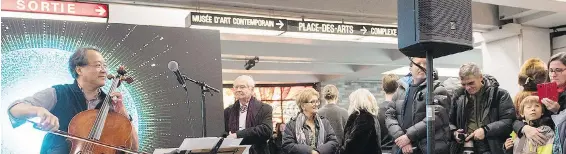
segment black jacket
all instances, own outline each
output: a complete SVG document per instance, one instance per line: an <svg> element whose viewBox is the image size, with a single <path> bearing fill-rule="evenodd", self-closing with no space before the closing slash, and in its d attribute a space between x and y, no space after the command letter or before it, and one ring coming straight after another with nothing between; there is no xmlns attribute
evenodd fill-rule
<svg viewBox="0 0 566 154"><path fill-rule="evenodd" d="M342 154L381 154L382 152L380 147L381 143L381 133L379 123L376 116L373 115L365 110L361 110L360 112L355 112L350 115L347 121L344 131L344 143L342 143Z"/></svg>
<svg viewBox="0 0 566 154"><path fill-rule="evenodd" d="M516 117L515 111L512 100L509 94L506 90L499 88L499 84L495 78L489 75L483 75L483 83L486 88L483 92L484 92L482 100L487 100L485 107L482 114L484 126L481 127L485 130L485 141L486 139L492 154L504 153L502 147L505 141L510 135L512 131L512 124ZM466 90L462 87L455 91L454 97L452 101L453 103L450 114L450 126L451 134L450 138L454 140L453 132L459 129L463 129L467 133L472 133L467 131L469 119L468 115L469 110L466 106L468 99ZM453 142L454 145L451 153L461 153L463 145Z"/></svg>
<svg viewBox="0 0 566 154"><path fill-rule="evenodd" d="M426 153L426 139L427 131L425 119L426 111L426 102L427 88L426 81L418 86L418 91L415 96L408 96L414 98L413 108L406 111L404 110L405 106L406 89L408 89L411 81L411 76L401 78L398 82L400 85L393 98L394 103L390 103L386 114L386 118L385 122L387 126L389 133L393 138L394 140L401 136L406 134L411 141L412 146L417 148ZM448 111L450 104L450 100L447 92L439 81L433 81L434 90L433 105L435 108L435 119L434 124L435 130L435 134L434 138L435 142L435 153L445 153L449 152L449 122ZM402 129L401 124L399 120L403 119L404 112L413 112L413 125L406 130ZM395 153L401 149L395 145L394 144L392 152Z"/></svg>
<svg viewBox="0 0 566 154"><path fill-rule="evenodd" d="M254 98L248 103L253 103L253 109L248 109L248 112L253 111L255 119L252 122L253 127L247 128L236 132L237 138L243 138L241 145L252 145L250 150L250 154L265 154L269 152L267 141L271 138L273 130L272 117L272 107L259 101ZM229 133L229 126L230 116L232 112L239 112L239 101L228 107L224 110L224 115L225 131Z"/></svg>
<svg viewBox="0 0 566 154"><path fill-rule="evenodd" d="M389 133L387 127L385 123L385 118L386 120L385 114L387 110L390 103L393 103L390 101L385 101L383 102L378 104L379 110L378 114L378 118L381 134L380 132L381 142L381 150L384 152L391 152L392 148L395 143L394 144L394 140L392 137Z"/></svg>
<svg viewBox="0 0 566 154"><path fill-rule="evenodd" d="M333 129L328 120L321 116L320 115L325 130L325 134L318 134L321 135L325 135L325 140L323 145L319 145L317 149L313 149L308 145L304 144L300 144L297 142L295 128L296 122L296 118L291 118L287 124L284 133L283 138L282 149L283 153L290 154L311 154L312 150L316 150L321 154L333 154L337 152L339 147L336 136L335 135ZM309 140L307 135L307 141Z"/></svg>

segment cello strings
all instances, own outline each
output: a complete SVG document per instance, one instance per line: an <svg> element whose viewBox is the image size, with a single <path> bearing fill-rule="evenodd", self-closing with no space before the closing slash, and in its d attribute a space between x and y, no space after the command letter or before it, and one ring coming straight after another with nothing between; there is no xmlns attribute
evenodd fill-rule
<svg viewBox="0 0 566 154"><path fill-rule="evenodd" d="M113 80L113 81L110 91L109 89L109 94L105 98L97 116L94 124L89 134L89 139L92 139L98 141L102 132L105 120L110 107L108 103L110 99L109 95L117 88L117 83L121 82L120 81L120 76L116 76ZM94 145L93 144L85 143L86 145L84 146L87 152L88 151L92 151L94 147Z"/></svg>

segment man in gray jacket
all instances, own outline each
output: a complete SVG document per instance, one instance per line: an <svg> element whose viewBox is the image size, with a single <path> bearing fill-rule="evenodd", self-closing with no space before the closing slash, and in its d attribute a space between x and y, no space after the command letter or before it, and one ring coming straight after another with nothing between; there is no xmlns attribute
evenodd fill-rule
<svg viewBox="0 0 566 154"><path fill-rule="evenodd" d="M468 63L461 66L459 74L462 87L456 90L452 99L453 103L450 114L450 128L452 136L455 141L455 145L452 149L452 153L462 153L464 142L473 143L473 150L475 154L499 154L504 152L502 146L506 139L512 133L512 124L516 117L515 111L512 100L509 94L506 90L499 88L499 84L496 79L491 76L482 74L478 66L472 63ZM460 139L459 136L466 136Z"/></svg>
<svg viewBox="0 0 566 154"><path fill-rule="evenodd" d="M390 104L386 113L386 118L385 122L389 132L395 142L392 152L396 154L401 153L426 153L426 139L427 131L425 119L426 111L426 106L427 88L425 70L427 64L425 58L412 58L412 62L410 65L410 70L411 74L399 80L400 85ZM449 152L449 124L448 109L450 105L450 100L446 91L437 80L433 82L434 92L433 102L435 109L435 121L434 125L436 129L434 138L435 144L435 153L445 153Z"/></svg>

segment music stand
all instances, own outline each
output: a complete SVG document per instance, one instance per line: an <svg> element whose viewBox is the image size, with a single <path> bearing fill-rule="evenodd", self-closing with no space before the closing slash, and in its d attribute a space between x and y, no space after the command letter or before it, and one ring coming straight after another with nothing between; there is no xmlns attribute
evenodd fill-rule
<svg viewBox="0 0 566 154"><path fill-rule="evenodd" d="M218 137L208 137L204 138L188 138L184 139L181 145L177 148L159 149L155 149L154 154L209 154L213 146L221 139ZM217 152L219 154L248 154L250 149L251 145L239 145L242 140L241 138L237 139L225 138Z"/></svg>

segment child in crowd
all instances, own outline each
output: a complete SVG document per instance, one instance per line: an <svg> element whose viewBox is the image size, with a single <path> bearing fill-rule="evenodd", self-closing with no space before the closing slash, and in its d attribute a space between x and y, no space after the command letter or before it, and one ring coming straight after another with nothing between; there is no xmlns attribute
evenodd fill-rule
<svg viewBox="0 0 566 154"><path fill-rule="evenodd" d="M519 105L519 111L520 117L523 121L527 125L540 129L542 134L548 137L548 139L544 145L536 145L536 143L526 138L526 136L522 136L521 138L517 138L515 132L511 133L511 138L508 138L505 143L504 146L506 153L521 154L552 154L552 149L554 138L554 130L549 126L543 124L551 119L547 117L542 117L545 109L539 100L539 96L528 96L523 99Z"/></svg>

